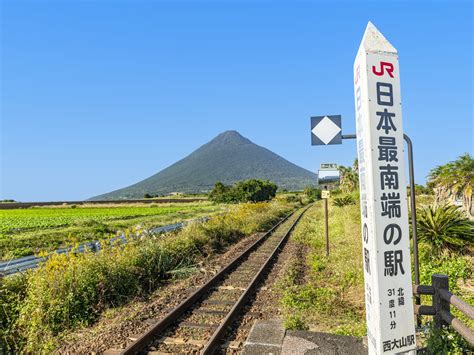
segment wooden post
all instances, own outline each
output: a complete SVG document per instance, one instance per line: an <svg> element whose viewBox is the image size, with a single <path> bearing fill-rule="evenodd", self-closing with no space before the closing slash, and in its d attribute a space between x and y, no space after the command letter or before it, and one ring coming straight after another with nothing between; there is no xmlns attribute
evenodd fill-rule
<svg viewBox="0 0 474 355"><path fill-rule="evenodd" d="M450 312L450 303L442 299L438 291L442 289L449 291L449 281L447 275L439 274L432 274L432 285L434 289L434 294L432 298L433 300L433 306L435 309L436 315L435 313L434 320L435 326L437 329L441 329L443 325L448 325L443 319L441 315L441 311L445 311Z"/></svg>

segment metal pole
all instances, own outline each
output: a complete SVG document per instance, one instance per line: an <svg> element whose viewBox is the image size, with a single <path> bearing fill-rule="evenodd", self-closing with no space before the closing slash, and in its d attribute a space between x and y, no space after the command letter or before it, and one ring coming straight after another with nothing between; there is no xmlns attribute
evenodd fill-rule
<svg viewBox="0 0 474 355"><path fill-rule="evenodd" d="M357 138L356 134L350 134L346 135L342 135L342 139L355 139Z"/></svg>
<svg viewBox="0 0 474 355"><path fill-rule="evenodd" d="M325 198L325 225L326 243L326 256L329 256L329 240L328 221L328 198Z"/></svg>
<svg viewBox="0 0 474 355"><path fill-rule="evenodd" d="M415 284L420 285L419 268L418 246L417 231L416 201L415 187L414 170L413 147L411 139L404 133L404 138L407 144L408 148L409 177L410 191L410 202L412 222L413 253L414 259L414 278ZM421 305L421 300L420 296L416 295L415 298L415 305ZM417 326L421 328L421 317L417 315Z"/></svg>
<svg viewBox="0 0 474 355"><path fill-rule="evenodd" d="M417 227L416 205L415 188L414 171L413 152L413 148L411 139L404 133L404 138L407 143L408 149L409 176L410 192L410 201L412 221L413 250L414 258L414 278L415 284L419 284L419 269L418 250Z"/></svg>

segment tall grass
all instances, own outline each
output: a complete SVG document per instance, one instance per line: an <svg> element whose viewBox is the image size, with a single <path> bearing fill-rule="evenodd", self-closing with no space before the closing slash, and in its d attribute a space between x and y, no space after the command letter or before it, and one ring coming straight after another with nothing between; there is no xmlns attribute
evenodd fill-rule
<svg viewBox="0 0 474 355"><path fill-rule="evenodd" d="M329 208L329 223L330 257L325 257L325 250L324 205L322 201L318 201L305 215L296 227L292 237L294 242L303 246L307 250L306 257L297 255L292 262L301 270L305 269L305 275L300 275L296 278L290 276L294 271L291 266L280 285L281 301L284 310L285 326L290 329L309 329L326 332L359 336L365 335L364 298L363 273L361 251L360 224L360 214L358 205L351 205ZM301 276L306 277L302 282Z"/></svg>
<svg viewBox="0 0 474 355"><path fill-rule="evenodd" d="M279 287L286 328L309 329L333 333L361 336L365 333L363 265L361 249L360 220L359 202L356 198L356 204L329 208L329 223L330 257L325 256L325 239L323 203L319 201L309 210L295 229L292 237L294 242L304 245L308 252L305 259L298 255L293 261L298 270L304 269L301 263L306 267L305 280L301 282L300 276L293 266L288 269ZM472 243L468 244L472 231L472 223L461 230L457 221L458 214L454 214L454 218L441 216L442 212L428 211L429 216L420 215L419 220L421 240L419 245L420 257L420 280L423 285L431 284L431 277L435 272L449 275L450 290L470 304L474 302L474 296L472 291L473 259L468 250L472 253ZM468 353L468 346L451 328L435 331L430 325L433 317L424 317L425 324L430 330L425 343L433 354L442 354L446 353L461 354ZM468 319L452 306L452 313L470 327L474 327L474 321ZM456 248L446 245L445 240L456 246L460 243L468 248ZM423 304L430 304L431 296L422 296ZM431 224L423 220L429 217L435 219ZM434 239L443 241L443 244L432 243ZM454 243L450 236L454 236L458 239ZM461 225L468 224L463 217Z"/></svg>
<svg viewBox="0 0 474 355"><path fill-rule="evenodd" d="M96 253L57 255L52 258L42 267L26 275L21 283L15 278L3 281L0 288L0 295L2 318L0 352L15 351L40 352L53 350L62 332L93 323L105 309L122 305L134 297L143 296L154 290L165 280L171 277L174 270L195 264L198 260L222 249L246 235L266 229L290 210L288 204L273 202L269 203L246 204L235 207L227 214L213 218L209 222L191 224L178 233L153 238L149 237L133 241L128 244L109 248Z"/></svg>

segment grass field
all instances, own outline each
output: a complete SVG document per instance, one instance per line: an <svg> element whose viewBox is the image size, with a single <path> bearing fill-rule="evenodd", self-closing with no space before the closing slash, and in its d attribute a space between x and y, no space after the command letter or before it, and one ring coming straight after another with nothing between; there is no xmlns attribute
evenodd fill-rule
<svg viewBox="0 0 474 355"><path fill-rule="evenodd" d="M361 252L359 207L355 205L340 207L329 206L329 224L330 254L329 258L325 256L324 209L323 201L318 201L307 213L296 228L292 237L302 250L301 255L294 259L280 285L282 305L284 309L286 327L296 329L306 329L348 335L361 336L365 335L365 317L363 275Z"/></svg>
<svg viewBox="0 0 474 355"><path fill-rule="evenodd" d="M292 329L305 329L360 337L366 334L364 296L364 289L359 201L357 194L352 194L357 204L340 207L335 207L330 199L329 212L329 225L330 255L326 258L325 251L324 208L323 201L319 201L309 210L295 229L292 239L299 248L299 252L291 261L279 286L286 327ZM472 273L474 260L471 253L464 253L444 251L441 255L435 254L430 246L424 243L419 243L421 284L431 284L431 275L437 273L448 274L450 282L450 290L470 304L474 301ZM467 345L451 328L440 332L429 331L419 338L434 354L443 353L466 354ZM470 320L452 307L453 314L472 328L474 321ZM432 317L423 317L423 325L429 328ZM431 300L430 296L422 296L423 304L429 305ZM423 203L430 202L429 198L418 198Z"/></svg>
<svg viewBox="0 0 474 355"><path fill-rule="evenodd" d="M144 299L170 278L189 275L200 268L200 264L212 255L223 252L228 246L253 233L267 230L279 220L300 205L277 200L270 202L241 204L228 206L229 210L204 222L191 223L178 232L138 239L126 244L110 248L105 248L96 253L69 254L55 255L41 267L24 273L0 279L0 353L51 353L58 344L62 336L69 331L94 323L101 313L110 308L118 307L137 297ZM201 213L205 210L217 211L218 207L207 204L195 206L195 213ZM187 204L182 209L190 208Z"/></svg>
<svg viewBox="0 0 474 355"><path fill-rule="evenodd" d="M175 223L183 220L212 214L221 211L224 207L205 202L182 204L178 203L139 205L140 204L122 205L86 206L48 207L6 210L0 210L0 260L8 259L43 252L49 252L60 247L72 246L76 243L92 240L109 238L118 232L133 228L146 229L152 227Z"/></svg>

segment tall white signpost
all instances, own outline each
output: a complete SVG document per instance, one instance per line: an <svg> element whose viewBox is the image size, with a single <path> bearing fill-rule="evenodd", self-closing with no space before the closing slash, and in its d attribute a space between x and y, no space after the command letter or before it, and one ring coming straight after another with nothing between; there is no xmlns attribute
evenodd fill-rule
<svg viewBox="0 0 474 355"><path fill-rule="evenodd" d="M391 354L408 352L416 348L414 309L413 308L407 198L405 171L399 68L397 51L369 21L354 64L354 77L356 120L360 186L362 233L366 313L369 354Z"/></svg>

